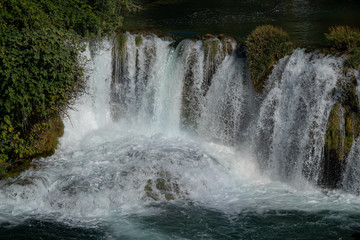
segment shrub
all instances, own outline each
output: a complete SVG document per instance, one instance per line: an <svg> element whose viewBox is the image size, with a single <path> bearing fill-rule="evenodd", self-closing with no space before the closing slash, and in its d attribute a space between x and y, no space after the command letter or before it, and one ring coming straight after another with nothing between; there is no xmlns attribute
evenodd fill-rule
<svg viewBox="0 0 360 240"><path fill-rule="evenodd" d="M61 120L59 115L64 114L78 94L84 92L85 84L84 67L79 57L79 53L83 48L81 43L85 37L97 36L109 31L114 31L121 23L121 16L119 12L127 1L115 0L69 0L65 1L41 0L9 0L0 2L0 178L5 175L7 170L25 158L30 158L47 153L52 153L57 142L56 137L61 135Z"/></svg>
<svg viewBox="0 0 360 240"><path fill-rule="evenodd" d="M273 66L279 59L292 52L293 48L292 44L288 42L289 38L287 33L280 28L269 25L264 25L256 28L248 37L246 41L247 51L246 51L248 62L249 62L250 72L254 88L256 92L261 92L266 78L270 72Z"/></svg>
<svg viewBox="0 0 360 240"><path fill-rule="evenodd" d="M329 29L330 33L325 35L330 44L333 49L338 52L348 54L347 58L345 62L346 67L357 69L360 67L360 30L355 28L351 28L348 26L336 26Z"/></svg>
<svg viewBox="0 0 360 240"><path fill-rule="evenodd" d="M329 41L332 46L333 47L339 50L344 51L351 51L356 48L360 46L360 31L357 29L353 29L348 26L336 26L329 29L330 33L325 35L328 41Z"/></svg>
<svg viewBox="0 0 360 240"><path fill-rule="evenodd" d="M40 122L45 122L54 115L60 113L64 113L71 104L74 98L78 93L83 92L85 84L84 80L83 69L78 60L78 54L81 46L67 39L71 39L70 36L63 32L51 27L36 30L25 28L20 31L9 25L0 35L0 77L1 81L0 90L1 94L0 99L0 140L1 144L0 151L4 159L12 161L31 154L32 149L28 147L27 140L36 138L36 134L31 134L34 127Z"/></svg>

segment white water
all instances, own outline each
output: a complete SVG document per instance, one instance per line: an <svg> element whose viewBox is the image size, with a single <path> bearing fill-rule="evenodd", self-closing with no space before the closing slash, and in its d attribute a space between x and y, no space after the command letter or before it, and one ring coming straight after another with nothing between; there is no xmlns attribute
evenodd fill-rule
<svg viewBox="0 0 360 240"><path fill-rule="evenodd" d="M126 219L129 214L145 216L161 212L161 208L152 208L152 203L169 201L175 205L183 202L202 206L232 215L254 211L259 214L272 210L290 210L312 212L331 210L335 212L329 217L337 217L338 212L344 212L340 217L346 219L349 212L360 213L360 201L357 196L339 191L325 192L309 183L317 177L321 147L327 119L333 103L330 94L339 79L342 61L333 57L322 57L299 50L282 60L275 68L261 106L257 107L257 101L252 90L245 61L235 54L221 51L211 61L202 42L186 40L173 49L169 40L163 40L155 36L143 36L143 42L136 47L134 35L127 34L126 56L120 71L116 68L116 75L112 84L112 41L104 41L104 47L93 56L89 65L92 71L89 83L89 94L81 98L65 122L65 134L55 155L49 158L35 161L36 168L29 169L18 177L0 183L0 220L19 222L36 217L90 227L105 222L111 222L117 226L115 230L126 228L132 238L140 235ZM261 144L268 144L271 148L253 153ZM238 142L252 142L253 149L249 150ZM160 232L150 234L152 238L165 238ZM264 167L271 172L270 177L264 173ZM183 117L187 111L195 115ZM187 96L188 106L182 106ZM89 48L85 54L90 58ZM145 231L143 238L150 236ZM193 124L189 129L186 123ZM212 83L207 87L204 82ZM280 176L280 182L274 176Z"/></svg>
<svg viewBox="0 0 360 240"><path fill-rule="evenodd" d="M347 158L347 163L341 184L343 188L344 189L350 192L360 194L360 157L359 159L360 153L360 138L358 137L353 145ZM358 71L354 73L357 81L357 94L359 102L360 102L360 68Z"/></svg>
<svg viewBox="0 0 360 240"><path fill-rule="evenodd" d="M255 147L258 152L258 157L267 168L274 172L273 175L284 178L288 181L300 181L304 176L311 181L315 183L319 180L324 141L328 117L335 102L331 95L337 84L342 78L342 59L337 58L330 56L321 56L315 53L306 54L303 50L298 49L290 56L286 57L280 61L274 69L267 86L268 92L265 97L261 106L258 120L256 124L254 137Z"/></svg>

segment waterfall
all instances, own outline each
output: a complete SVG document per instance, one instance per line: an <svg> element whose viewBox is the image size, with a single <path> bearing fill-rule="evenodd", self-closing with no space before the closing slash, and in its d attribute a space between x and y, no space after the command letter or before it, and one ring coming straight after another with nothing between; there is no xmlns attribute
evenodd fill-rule
<svg viewBox="0 0 360 240"><path fill-rule="evenodd" d="M151 34L133 34L125 33L126 43L123 51L115 50L111 91L112 116L118 121L130 121L138 127L144 127L159 132L180 132L184 130L189 133L194 134L208 141L237 147L250 146L261 168L275 177L294 182L302 180L316 184L321 181L325 136L329 115L337 99L336 87L342 82L346 81L346 77L342 74L343 59L333 56L325 56L316 52L306 53L304 49L298 49L278 62L269 77L263 94L258 96L254 93L246 59L238 53L236 40L226 37L218 38L214 37L203 40L184 40L177 42L169 38L161 38Z"/></svg>
<svg viewBox="0 0 360 240"><path fill-rule="evenodd" d="M224 37L220 39L215 37L204 40L183 40L177 43L170 38L161 38L152 34L133 34L127 33L121 36L125 41L122 46L113 45L112 79L110 91L110 105L113 121L125 121L145 131L179 133L184 130L209 141L234 146L250 146L262 169L274 177L296 182L302 179L317 184L321 180L325 134L330 112L336 101L336 86L347 79L342 75L343 59L332 56L325 56L316 52L306 53L304 49L298 49L277 63L267 81L263 95L258 96L254 93L246 59L237 52L237 43L234 39Z"/></svg>
<svg viewBox="0 0 360 240"><path fill-rule="evenodd" d="M93 131L101 128L112 122L111 112L109 104L110 99L111 79L112 47L112 41L108 39L97 43L100 47L97 49L91 49L95 47L87 43L86 50L83 55L87 60L88 58L86 73L89 74L87 94L83 95L73 107L76 111L69 111L68 118L64 119L65 131L64 137L61 141L62 147L64 149L72 149L79 144L80 141L88 134ZM97 53L92 54L93 50Z"/></svg>
<svg viewBox="0 0 360 240"><path fill-rule="evenodd" d="M346 160L347 162L342 180L341 185L342 188L350 192L360 194L360 160L359 155L360 157L360 137L358 137L353 144L349 154ZM358 71L353 74L355 75L357 82L357 89L356 89L359 102L360 102L360 68Z"/></svg>
<svg viewBox="0 0 360 240"><path fill-rule="evenodd" d="M246 127L250 121L251 110L249 108L254 100L245 59L238 57L236 50L236 43L233 39L227 38L221 40L213 38L204 41L196 40L183 40L174 49L172 40L167 39L163 40L154 35L143 35L126 33L126 45L123 52L115 51L115 58L111 105L116 119L127 119L141 126L148 124L146 128L155 128L159 131L177 131L181 129L190 129L200 136L229 144L239 140L239 135L245 132ZM140 43L135 42L140 38Z"/></svg>
<svg viewBox="0 0 360 240"><path fill-rule="evenodd" d="M316 183L319 179L321 171L320 167L322 158L325 134L329 114L335 102L332 95L337 83L341 78L343 59L330 56L325 56L315 53L306 53L301 49L297 49L293 54L282 59L274 68L266 87L267 94L261 104L259 115L254 128L253 139L255 151L263 166L272 171L275 175L288 180L298 180L304 177Z"/></svg>
<svg viewBox="0 0 360 240"><path fill-rule="evenodd" d="M351 83L343 71L343 58L297 49L292 54L281 59L274 67L261 94L253 90L248 64L235 39L222 36L180 40L143 33L125 33L120 36L89 44L83 54L88 60L88 93L79 98L64 120L65 132L54 155L33 161L30 168L16 177L0 181L0 235L27 236L36 229L46 238L53 232L85 239L140 239L207 238L222 239L228 236L236 238L262 238L264 230L273 239L293 237L288 233L297 232L302 238L309 229L314 229L305 238L314 238L313 232L321 232L320 238L343 237L358 231L360 225L353 219L360 219L360 160L360 138L356 139L343 163L344 169L338 189L330 190L317 187L321 182L324 166L324 146L329 119L342 94L338 87ZM344 125L346 105L338 107L339 125ZM346 128L339 126L339 133L345 135Z"/></svg>
<svg viewBox="0 0 360 240"><path fill-rule="evenodd" d="M198 132L200 135L209 139L217 140L225 144L233 144L241 142L244 138L244 134L251 120L251 113L254 109L253 107L255 99L250 80L245 59L240 58L232 55L226 57L217 69L211 80L211 84L205 96L200 103L200 115L197 120L198 126Z"/></svg>
<svg viewBox="0 0 360 240"><path fill-rule="evenodd" d="M353 145L351 149L347 159L347 163L343 177L341 184L342 188L347 191L355 193L360 194L360 163L359 159L360 151L360 139L358 138Z"/></svg>
<svg viewBox="0 0 360 240"><path fill-rule="evenodd" d="M182 79L178 78L182 76L182 66L177 61L176 51L169 46L173 41L162 40L158 37L154 35L141 36L137 35L125 34L126 42L125 51L120 53L115 50L115 58L120 58L120 64L114 66L114 75L112 85L112 96L111 103L113 110L113 116L119 119L131 119L135 124L160 129L167 129L177 130L179 126L180 105L182 90ZM136 36L141 37L141 44L136 43ZM123 53L123 57L118 55Z"/></svg>

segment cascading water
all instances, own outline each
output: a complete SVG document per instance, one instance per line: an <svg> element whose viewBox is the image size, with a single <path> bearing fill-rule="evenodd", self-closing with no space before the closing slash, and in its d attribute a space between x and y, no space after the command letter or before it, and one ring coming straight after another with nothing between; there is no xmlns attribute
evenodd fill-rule
<svg viewBox="0 0 360 240"><path fill-rule="evenodd" d="M90 60L89 94L81 98L65 120L65 133L54 156L34 161L33 166L18 177L0 182L0 235L2 239L20 239L32 232L39 238L60 239L64 237L82 239L191 239L272 238L346 238L360 230L360 224L354 220L360 218L360 201L356 195L337 191L324 191L302 181L302 176L312 181L316 181L327 118L334 102L332 91L341 79L340 75L343 60L298 50L278 63L271 75L264 95L258 99L252 89L246 59L238 54L235 40L230 38L199 40L183 40L178 44L169 38L160 38L151 34L146 35L126 33L121 41L104 40L99 51L91 51L89 46L85 54ZM349 176L356 176L358 149L357 143L351 151L351 171L346 171ZM343 185L357 186L358 178L344 176ZM288 183L288 179L301 181L301 185ZM270 170L273 174L268 178L263 170ZM283 181L278 181L273 176L280 176ZM251 144L251 151L245 148ZM346 188L355 192L359 190Z"/></svg>
<svg viewBox="0 0 360 240"><path fill-rule="evenodd" d="M123 52L115 51L116 58L120 59L120 63L116 64L113 71L114 76L114 80L112 88L112 104L114 108L113 114L122 119L130 119L139 125L144 126L166 130L172 129L176 131L179 127L179 118L180 114L182 81L181 77L182 65L177 62L175 51L170 48L171 41L164 41L154 35L140 38L142 42L138 47L134 35L126 34L126 45Z"/></svg>
<svg viewBox="0 0 360 240"><path fill-rule="evenodd" d="M360 137L358 137L352 147L350 151L349 155L347 159L347 164L343 176L341 184L342 188L348 191L360 194L360 158L359 160L360 152ZM355 75L357 82L357 89L356 89L359 102L360 102L360 68L355 74Z"/></svg>
<svg viewBox="0 0 360 240"><path fill-rule="evenodd" d="M306 54L303 50L296 50L293 54L281 60L274 69L266 87L268 92L263 100L253 136L256 151L260 160L266 167L275 172L275 175L298 181L304 176L311 181L318 182L321 171L320 166L322 158L325 134L329 115L335 101L332 96L337 83L341 80L343 59L328 56L326 57L313 53Z"/></svg>
<svg viewBox="0 0 360 240"><path fill-rule="evenodd" d="M359 138L358 138L353 145L349 155L347 159L347 163L346 167L341 184L343 188L345 190L359 194L360 192L360 160L359 162L360 147Z"/></svg>

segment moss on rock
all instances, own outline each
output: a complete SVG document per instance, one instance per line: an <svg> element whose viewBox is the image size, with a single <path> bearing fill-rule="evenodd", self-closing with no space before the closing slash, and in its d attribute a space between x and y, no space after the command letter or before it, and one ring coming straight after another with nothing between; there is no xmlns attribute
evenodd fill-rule
<svg viewBox="0 0 360 240"><path fill-rule="evenodd" d="M141 35L137 35L135 38L135 40L136 46L140 46L143 41L143 39Z"/></svg>
<svg viewBox="0 0 360 240"><path fill-rule="evenodd" d="M256 28L248 37L246 41L247 50L246 52L249 64L251 77L254 88L256 92L260 93L262 90L267 77L270 73L273 66L279 59L292 52L294 48L293 44L289 42L289 38L287 33L280 28L269 25L264 25Z"/></svg>
<svg viewBox="0 0 360 240"><path fill-rule="evenodd" d="M210 40L206 40L204 43L205 54L211 58L213 60L220 51L220 40L216 39L208 39Z"/></svg>
<svg viewBox="0 0 360 240"><path fill-rule="evenodd" d="M125 52L127 40L127 37L125 33L121 33L116 36L116 41L115 45L114 45L118 52L119 56L123 56Z"/></svg>
<svg viewBox="0 0 360 240"><path fill-rule="evenodd" d="M325 137L325 152L331 153L330 155L337 156L335 157L337 161L342 161L344 156L344 136L343 132L344 124L343 107L339 104L335 104L331 112L330 113L328 120L327 129Z"/></svg>
<svg viewBox="0 0 360 240"><path fill-rule="evenodd" d="M154 180L149 179L144 187L144 190L147 197L152 199L156 201L158 201L163 198L168 201L173 200L178 196L178 197L183 195L186 194L181 191L179 186L178 183L171 178L171 176L170 172L166 171L161 171L157 173L158 177L153 181Z"/></svg>
<svg viewBox="0 0 360 240"><path fill-rule="evenodd" d="M23 154L20 159L9 164L4 166L4 170L0 173L0 179L17 176L23 171L27 169L31 166L31 160L42 157L47 157L53 155L58 145L58 138L64 135L64 126L60 115L55 115L47 120L38 123L34 125L29 135L29 136L33 136L25 144L27 148L26 154Z"/></svg>
<svg viewBox="0 0 360 240"><path fill-rule="evenodd" d="M351 82L346 83L339 87L342 91L342 96L334 106L329 116L325 138L323 166L323 172L320 184L335 188L340 180L344 165L353 143L359 134L360 114L358 100L356 93L356 81L353 77Z"/></svg>
<svg viewBox="0 0 360 240"><path fill-rule="evenodd" d="M61 118L60 115L56 115L56 116L50 119L47 123L47 127L41 131L40 130L39 137L39 138L33 142L33 146L35 150L35 153L28 158L31 158L46 157L54 154L58 144L58 138L63 136L64 132L64 126Z"/></svg>

